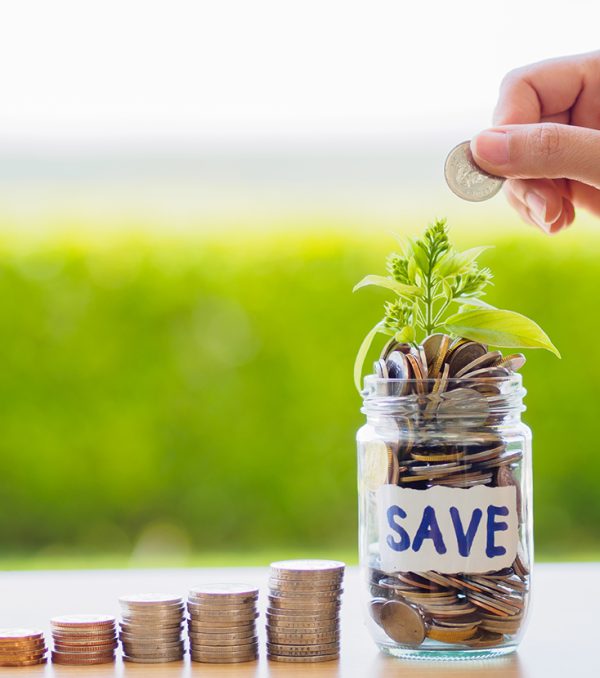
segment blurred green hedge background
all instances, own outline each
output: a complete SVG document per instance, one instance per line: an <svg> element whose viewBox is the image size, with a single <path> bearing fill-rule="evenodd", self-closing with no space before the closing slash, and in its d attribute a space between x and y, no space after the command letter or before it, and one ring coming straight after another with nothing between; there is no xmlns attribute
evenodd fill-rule
<svg viewBox="0 0 600 678"><path fill-rule="evenodd" d="M362 336L377 321L385 294L375 289L351 295L352 285L366 273L384 273L384 256L396 246L393 237L381 229L366 234L322 223L321 228L277 233L227 232L219 236L135 234L103 239L56 236L37 241L8 235L0 245L0 341L2 364L0 371L0 524L1 560L6 566L74 562L85 553L93 564L154 561L164 556L191 563L214 552L250 562L264 554L333 553L355 559L356 526L355 431L361 424L360 401L352 382L352 362ZM576 229L554 240L525 229L516 233L470 227L453 229L460 246L496 245L480 259L495 271L497 281L488 298L492 303L528 314L541 324L562 352L562 362L545 352L531 351L523 374L528 393L526 419L534 433L536 547L539 558L592 558L600 548L598 485L600 466L595 432L600 378L599 239ZM399 224L397 231L420 229L422 224Z"/></svg>

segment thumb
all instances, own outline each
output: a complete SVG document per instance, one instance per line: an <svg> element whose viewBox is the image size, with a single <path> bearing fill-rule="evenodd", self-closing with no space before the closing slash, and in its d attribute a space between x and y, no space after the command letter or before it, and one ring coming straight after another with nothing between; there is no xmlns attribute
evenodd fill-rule
<svg viewBox="0 0 600 678"><path fill-rule="evenodd" d="M523 125L509 125L485 130L471 140L471 150L476 163L489 173L510 178L566 178L580 181L600 189L600 131L587 128L555 123L542 123Z"/></svg>

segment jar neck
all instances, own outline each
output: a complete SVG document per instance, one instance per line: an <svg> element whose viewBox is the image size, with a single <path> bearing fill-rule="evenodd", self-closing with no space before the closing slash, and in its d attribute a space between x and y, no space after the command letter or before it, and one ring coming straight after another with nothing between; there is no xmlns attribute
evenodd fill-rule
<svg viewBox="0 0 600 678"><path fill-rule="evenodd" d="M453 428L472 428L508 426L520 423L522 412L526 409L523 401L526 391L523 386L521 375L515 373L509 377L493 379L448 379L444 384L437 380L414 380L382 379L370 374L365 379L365 387L362 393L364 399L361 411L366 414L368 423L380 426L386 419L397 418L408 420L422 427L431 427L436 429Z"/></svg>

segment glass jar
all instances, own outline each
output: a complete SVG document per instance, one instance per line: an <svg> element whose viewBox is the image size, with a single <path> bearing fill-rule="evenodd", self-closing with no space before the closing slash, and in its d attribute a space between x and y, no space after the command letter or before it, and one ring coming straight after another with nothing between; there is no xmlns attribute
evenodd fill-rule
<svg viewBox="0 0 600 678"><path fill-rule="evenodd" d="M448 379L443 388L434 380L403 380L366 376L363 409L368 422L358 431L359 543L366 623L380 650L400 658L451 659L479 658L507 654L515 650L523 635L529 602L530 567L533 555L532 522L531 431L521 420L525 391L519 374L491 379Z"/></svg>

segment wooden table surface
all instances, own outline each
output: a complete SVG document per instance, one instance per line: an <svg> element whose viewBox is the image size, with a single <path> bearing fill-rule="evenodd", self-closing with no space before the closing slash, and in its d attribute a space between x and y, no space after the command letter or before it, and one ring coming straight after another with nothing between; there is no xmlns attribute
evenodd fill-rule
<svg viewBox="0 0 600 678"><path fill-rule="evenodd" d="M316 664L285 664L267 661L264 655L263 615L258 619L261 630L261 656L259 661L245 664L211 665L186 661L159 665L123 664L119 658L115 664L85 667L73 667L50 665L22 668L0 668L0 675L77 678L119 677L182 678L197 677L282 678L308 676L328 678L393 678L442 676L452 678L504 677L509 678L567 678L600 677L600 564L537 565L534 573L532 613L525 638L518 653L501 659L465 662L409 662L381 655L363 625L358 572L352 568L347 572L342 610L342 651L340 661ZM225 581L241 581L261 586L261 606L266 596L268 572L266 568L222 568L212 569L22 572L5 572L0 575L0 626L49 628L49 618L59 614L82 613L119 613L118 598L121 594L152 591L185 595L190 587L201 583Z"/></svg>

